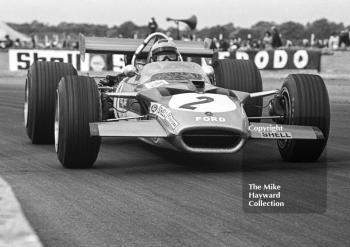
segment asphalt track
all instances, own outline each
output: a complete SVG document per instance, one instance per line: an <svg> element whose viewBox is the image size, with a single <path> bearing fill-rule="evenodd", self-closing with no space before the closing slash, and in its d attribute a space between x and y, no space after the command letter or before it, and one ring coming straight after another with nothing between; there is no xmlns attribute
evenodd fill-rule
<svg viewBox="0 0 350 247"><path fill-rule="evenodd" d="M109 139L104 141L99 157L93 170L64 170L57 160L53 145L31 145L24 131L22 111L24 84L24 77L8 75L0 79L0 175L11 185L19 200L29 221L45 246L212 246L350 246L350 154L349 150L350 138L350 104L346 102L332 102L331 132L327 150L319 162L314 164L307 163L291 164L282 162L274 142L255 142L247 144L245 151L238 155L203 155L199 156L187 155L155 149L135 139ZM325 212L313 213L246 213L242 207L242 180L248 174L251 179L282 177L290 176L294 179L285 180L291 184L301 184L300 190L318 191L318 185L311 180L300 182L299 174L318 174L327 167L327 204Z"/></svg>

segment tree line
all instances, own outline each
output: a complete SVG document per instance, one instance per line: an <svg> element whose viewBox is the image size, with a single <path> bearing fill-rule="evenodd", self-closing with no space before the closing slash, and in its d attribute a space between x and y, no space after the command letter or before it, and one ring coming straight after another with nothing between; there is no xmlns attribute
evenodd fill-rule
<svg viewBox="0 0 350 247"><path fill-rule="evenodd" d="M238 38L246 39L249 33L253 39L262 39L265 32L275 25L281 34L283 39L295 42L304 39L309 39L311 34L315 34L315 39L327 39L332 35L336 35L345 29L350 29L350 25L346 27L343 23L338 23L330 21L325 18L321 18L305 25L294 21L290 21L279 24L274 22L260 21L248 28L236 27L232 22L224 25L217 25L210 27L206 27L192 31L188 29L180 31L185 37L208 38L218 37L221 33L225 39ZM68 36L73 40L77 39L79 33L89 36L108 37L117 37L134 38L132 37L144 38L149 32L148 25L139 26L131 21L127 21L119 25L110 26L98 24L74 23L62 22L57 25L52 25L37 21L33 21L30 23L7 23L14 29L30 36L37 36L40 40L45 36L57 35L66 37ZM158 28L158 31L170 34L172 37L176 37L176 27L171 27L167 29Z"/></svg>

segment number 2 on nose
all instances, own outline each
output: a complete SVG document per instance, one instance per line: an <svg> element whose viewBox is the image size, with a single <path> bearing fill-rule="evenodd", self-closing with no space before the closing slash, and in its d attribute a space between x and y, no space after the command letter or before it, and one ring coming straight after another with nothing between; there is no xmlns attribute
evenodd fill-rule
<svg viewBox="0 0 350 247"><path fill-rule="evenodd" d="M213 98L205 96L199 96L201 97L197 97L195 98L200 100L201 101L192 102L185 104L179 107L180 108L192 110L194 110L198 107L193 106L196 105L203 104L213 102L214 100Z"/></svg>

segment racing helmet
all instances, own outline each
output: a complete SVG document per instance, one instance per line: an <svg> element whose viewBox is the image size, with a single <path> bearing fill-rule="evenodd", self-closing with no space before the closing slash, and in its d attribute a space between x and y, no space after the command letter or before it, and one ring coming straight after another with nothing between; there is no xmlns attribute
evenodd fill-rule
<svg viewBox="0 0 350 247"><path fill-rule="evenodd" d="M176 46L174 42L166 39L161 39L156 42L152 47L150 51L150 62L163 61L178 61L180 60L178 51Z"/></svg>

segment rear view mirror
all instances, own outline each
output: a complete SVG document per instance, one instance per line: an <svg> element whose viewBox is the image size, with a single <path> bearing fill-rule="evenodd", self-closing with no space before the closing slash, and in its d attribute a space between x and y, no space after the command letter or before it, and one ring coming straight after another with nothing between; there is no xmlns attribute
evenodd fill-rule
<svg viewBox="0 0 350 247"><path fill-rule="evenodd" d="M204 73L209 77L210 77L214 75L214 71L213 67L209 65L204 65L206 66L202 66Z"/></svg>
<svg viewBox="0 0 350 247"><path fill-rule="evenodd" d="M136 75L137 74L135 66L131 65L126 65L128 66L125 66L123 71L124 75L128 77L132 77Z"/></svg>
<svg viewBox="0 0 350 247"><path fill-rule="evenodd" d="M212 66L208 65L203 65L205 66L202 66L204 72L209 78L213 85L214 83L214 68Z"/></svg>

